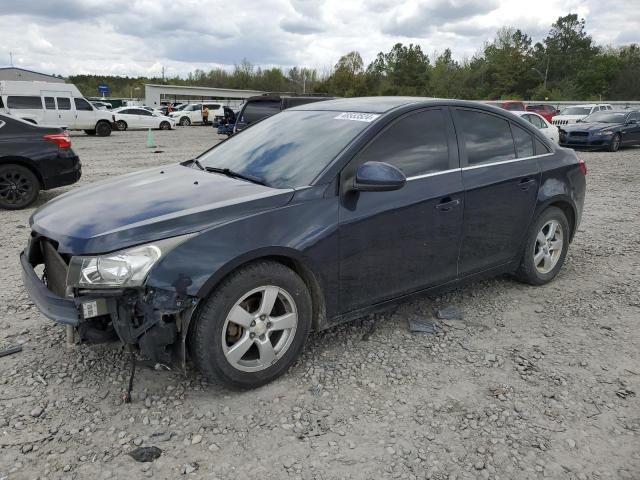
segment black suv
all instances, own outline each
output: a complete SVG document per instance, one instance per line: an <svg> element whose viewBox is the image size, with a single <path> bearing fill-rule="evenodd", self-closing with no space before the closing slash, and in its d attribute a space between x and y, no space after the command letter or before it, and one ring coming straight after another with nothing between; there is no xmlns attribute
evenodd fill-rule
<svg viewBox="0 0 640 480"><path fill-rule="evenodd" d="M305 104L310 103L329 100L334 97L322 96L292 96L270 95L263 95L248 98L242 106L234 129L234 133L242 130L251 124L286 109Z"/></svg>

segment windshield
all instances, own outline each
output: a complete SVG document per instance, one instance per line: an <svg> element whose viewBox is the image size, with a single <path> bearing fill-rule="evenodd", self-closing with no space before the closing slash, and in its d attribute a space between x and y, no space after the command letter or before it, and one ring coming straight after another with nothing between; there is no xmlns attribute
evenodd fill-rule
<svg viewBox="0 0 640 480"><path fill-rule="evenodd" d="M570 107L563 109L560 113L560 115L584 115L584 116L588 115L591 111L591 107Z"/></svg>
<svg viewBox="0 0 640 480"><path fill-rule="evenodd" d="M625 113L599 112L598 112L590 115L582 120L583 122L600 123L623 123L626 115Z"/></svg>
<svg viewBox="0 0 640 480"><path fill-rule="evenodd" d="M269 186L277 188L297 187L311 184L313 180L355 136L370 124L366 121L345 120L345 114L331 111L284 111L256 123L199 157L200 162L204 167L226 168L241 174L261 179ZM370 119L378 117L369 114Z"/></svg>

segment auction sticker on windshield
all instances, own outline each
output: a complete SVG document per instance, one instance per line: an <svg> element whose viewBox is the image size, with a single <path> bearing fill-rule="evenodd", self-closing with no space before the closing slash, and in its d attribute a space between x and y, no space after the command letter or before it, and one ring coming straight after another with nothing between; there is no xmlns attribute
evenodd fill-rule
<svg viewBox="0 0 640 480"><path fill-rule="evenodd" d="M348 120L365 122L369 123L380 117L380 114L365 113L355 112L344 112L333 118L335 119Z"/></svg>

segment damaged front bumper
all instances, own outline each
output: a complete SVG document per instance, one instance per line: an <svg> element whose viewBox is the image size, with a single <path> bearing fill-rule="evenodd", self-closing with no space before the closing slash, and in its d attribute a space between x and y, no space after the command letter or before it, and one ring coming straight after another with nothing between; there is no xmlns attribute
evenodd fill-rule
<svg viewBox="0 0 640 480"><path fill-rule="evenodd" d="M143 355L153 362L184 368L186 359L185 343L190 320L199 299L180 293L176 290L141 287L118 289L114 288L94 289L71 289L66 286L67 261L45 240L38 239L32 240L20 257L24 287L35 305L46 317L58 323L74 327L81 341L99 343L119 338L125 345L137 345ZM36 271L35 267L44 264L42 279Z"/></svg>

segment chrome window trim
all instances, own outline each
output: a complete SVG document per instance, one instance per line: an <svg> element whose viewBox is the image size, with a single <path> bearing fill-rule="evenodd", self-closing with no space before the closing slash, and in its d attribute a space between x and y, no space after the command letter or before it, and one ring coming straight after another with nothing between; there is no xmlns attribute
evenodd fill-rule
<svg viewBox="0 0 640 480"><path fill-rule="evenodd" d="M462 171L486 167L499 165L521 161L529 160L554 155L553 151L545 154L524 157L502 161L481 164L464 167L457 168L445 170L437 172L433 172L415 176L407 177L407 181L415 180L449 173L458 171Z"/></svg>
<svg viewBox="0 0 640 480"><path fill-rule="evenodd" d="M518 158L507 160L480 164L463 167L462 170L468 170L498 165L522 161L549 156L553 155L553 152L543 154L525 157Z"/></svg>

